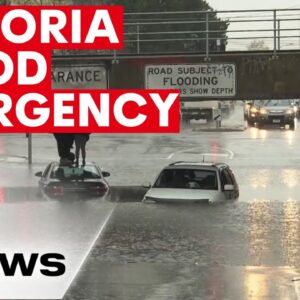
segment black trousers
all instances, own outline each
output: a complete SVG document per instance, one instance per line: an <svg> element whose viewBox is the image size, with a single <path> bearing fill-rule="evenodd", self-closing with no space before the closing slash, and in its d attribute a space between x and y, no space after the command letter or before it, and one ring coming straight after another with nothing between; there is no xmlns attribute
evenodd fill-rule
<svg viewBox="0 0 300 300"><path fill-rule="evenodd" d="M54 136L57 142L57 146L58 152L60 158L70 158L70 155L71 151L70 151L74 141L74 136L73 134L57 133L59 134L54 134Z"/></svg>

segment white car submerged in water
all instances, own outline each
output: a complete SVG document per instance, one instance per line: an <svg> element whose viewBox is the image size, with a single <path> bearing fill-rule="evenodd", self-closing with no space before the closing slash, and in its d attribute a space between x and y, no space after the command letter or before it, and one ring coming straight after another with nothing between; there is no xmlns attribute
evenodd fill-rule
<svg viewBox="0 0 300 300"><path fill-rule="evenodd" d="M154 183L147 192L144 197L143 202L215 202L229 200L233 200L239 197L239 189L234 174L227 164L219 163L181 162L177 162L171 164L163 169L156 179Z"/></svg>

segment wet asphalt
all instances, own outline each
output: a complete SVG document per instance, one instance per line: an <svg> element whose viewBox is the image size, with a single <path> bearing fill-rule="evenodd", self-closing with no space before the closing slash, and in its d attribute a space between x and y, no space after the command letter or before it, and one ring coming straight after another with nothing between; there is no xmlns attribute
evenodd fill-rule
<svg viewBox="0 0 300 300"><path fill-rule="evenodd" d="M186 128L178 135L161 136L157 135L139 136L91 136L88 155L113 174L108 180L112 189L103 201L110 205L111 214L79 272L63 299L290 299L300 299L300 127L293 132L287 129L271 128L263 129L249 128L244 131L214 132L198 131L199 126L194 124L191 128ZM235 173L240 189L239 200L215 204L146 204L140 203L146 190L140 185L153 181L158 171L169 162L184 160L195 161L203 160L203 156L206 161L220 161L228 163ZM31 205L35 202L46 204L36 194L36 180L32 174L42 168L53 157L50 137L35 137L36 160L31 170L15 161L9 162L4 150L1 173L3 187L0 191L0 202L17 203ZM0 143L6 149L15 149L11 160L22 157L15 147L23 141L4 137ZM17 173L27 181L21 186L3 176L4 172L12 175ZM90 209L95 212L97 207L95 200L84 202L80 199L80 209ZM78 205L77 200L65 204L63 209ZM44 149L44 154L40 154L40 149Z"/></svg>

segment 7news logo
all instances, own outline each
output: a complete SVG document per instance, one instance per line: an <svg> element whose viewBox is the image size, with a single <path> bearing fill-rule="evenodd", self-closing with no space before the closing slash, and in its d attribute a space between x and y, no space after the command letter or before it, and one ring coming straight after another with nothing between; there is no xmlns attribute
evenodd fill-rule
<svg viewBox="0 0 300 300"><path fill-rule="evenodd" d="M8 259L6 253L0 253L0 277L3 270L4 276L14 276L19 266L20 271L23 276L31 276L36 268L39 260L41 266L39 270L42 275L52 277L56 276L60 276L64 274L66 269L64 262L65 258L62 254L56 253L48 253L41 255L37 253L32 253L29 258L29 260L25 258L22 253L17 253L13 254L12 259Z"/></svg>

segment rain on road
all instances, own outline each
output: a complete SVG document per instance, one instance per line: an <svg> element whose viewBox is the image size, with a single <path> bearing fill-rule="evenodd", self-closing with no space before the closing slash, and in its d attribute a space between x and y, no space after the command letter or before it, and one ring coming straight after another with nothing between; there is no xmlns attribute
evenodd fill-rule
<svg viewBox="0 0 300 300"><path fill-rule="evenodd" d="M91 136L88 155L113 174L109 180L112 187L110 194L105 201L114 205L112 214L80 272L66 294L65 299L300 299L300 293L300 141L300 131L250 128L244 131L224 132L202 132L185 129L178 135ZM222 161L229 164L237 177L240 189L240 200L216 204L144 204L140 202L145 192L141 185L153 180L159 170L170 162L183 160L198 161L204 158L208 161ZM55 157L55 146L52 137L39 136L34 139L36 162L31 170L15 162L3 153L1 176L6 172L11 176L16 174L27 179L26 186L21 187L7 179L2 182L1 199L4 206L23 196L19 203L27 202L27 210L38 202L45 203L35 196L36 182L32 174L46 165L46 161ZM1 149L13 152L24 140L1 137ZM80 202L80 209L86 209L96 205L94 201ZM66 210L79 203L71 201L62 208ZM19 157L19 153L13 153L12 157Z"/></svg>

